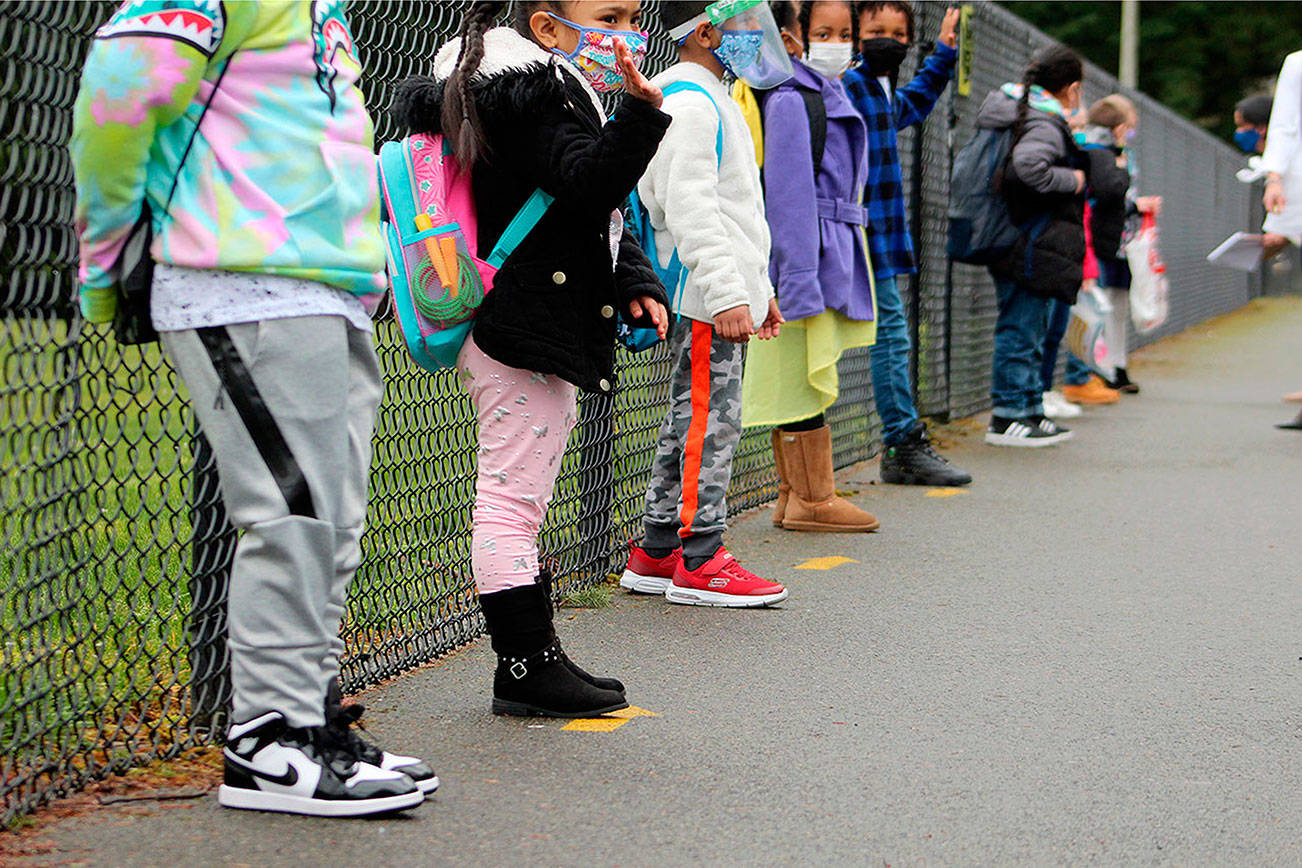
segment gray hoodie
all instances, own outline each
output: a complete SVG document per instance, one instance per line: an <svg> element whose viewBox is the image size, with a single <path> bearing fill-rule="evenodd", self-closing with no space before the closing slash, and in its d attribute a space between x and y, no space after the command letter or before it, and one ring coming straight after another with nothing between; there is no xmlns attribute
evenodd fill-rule
<svg viewBox="0 0 1302 868"><path fill-rule="evenodd" d="M1028 188L1042 194L1073 194L1077 188L1077 179L1072 168L1062 165L1068 158L1071 135L1066 122L1061 116L1028 106L1023 133L1011 151L1011 169L1016 178ZM1015 126L1019 102L998 89L988 95L978 111L977 127L987 129L1006 129Z"/></svg>

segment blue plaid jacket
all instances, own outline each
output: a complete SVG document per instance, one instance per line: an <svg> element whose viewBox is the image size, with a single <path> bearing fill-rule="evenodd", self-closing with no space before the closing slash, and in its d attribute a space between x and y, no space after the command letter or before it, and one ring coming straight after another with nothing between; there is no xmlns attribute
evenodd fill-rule
<svg viewBox="0 0 1302 868"><path fill-rule="evenodd" d="M865 119L868 131L868 178L864 198L869 214L869 247L875 278L881 280L916 271L912 240L909 233L896 131L921 122L929 115L952 77L958 51L939 43L913 80L896 90L894 105L877 80L861 67L850 70L843 76L843 83L855 107Z"/></svg>

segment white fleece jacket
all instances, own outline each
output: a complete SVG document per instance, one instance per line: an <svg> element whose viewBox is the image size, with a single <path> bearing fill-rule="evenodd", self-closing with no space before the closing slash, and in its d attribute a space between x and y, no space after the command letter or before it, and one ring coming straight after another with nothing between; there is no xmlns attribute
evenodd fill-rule
<svg viewBox="0 0 1302 868"><path fill-rule="evenodd" d="M704 323L728 309L747 303L756 329L765 319L774 292L768 276L770 237L764 210L762 187L751 136L743 114L721 82L701 65L682 61L651 79L660 88L682 79L702 86L717 100L719 113L703 94L688 89L667 96L661 109L674 119L637 188L652 223L661 266L666 266L675 247L688 273L687 281L675 304L676 313ZM723 121L722 161L717 159L715 145L721 114Z"/></svg>

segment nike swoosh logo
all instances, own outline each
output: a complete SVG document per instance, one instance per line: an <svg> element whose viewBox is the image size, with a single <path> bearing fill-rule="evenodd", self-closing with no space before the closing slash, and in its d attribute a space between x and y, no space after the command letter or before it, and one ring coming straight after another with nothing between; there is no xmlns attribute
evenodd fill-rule
<svg viewBox="0 0 1302 868"><path fill-rule="evenodd" d="M224 755L228 761L244 770L255 777L283 786L292 787L298 782L299 777L297 769L286 761L286 771L278 776L259 769L248 763L238 756L227 750Z"/></svg>

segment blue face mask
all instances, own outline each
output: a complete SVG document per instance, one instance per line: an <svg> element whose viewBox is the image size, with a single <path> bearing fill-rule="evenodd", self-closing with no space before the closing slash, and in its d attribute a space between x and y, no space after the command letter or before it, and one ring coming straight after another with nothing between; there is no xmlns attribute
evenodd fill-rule
<svg viewBox="0 0 1302 868"><path fill-rule="evenodd" d="M1256 152L1259 143L1260 135L1255 129L1244 129L1236 131L1233 138L1235 143L1245 153L1252 154Z"/></svg>
<svg viewBox="0 0 1302 868"><path fill-rule="evenodd" d="M736 76L738 70L745 70L757 61L760 55L764 32L760 30L720 30L721 42L717 49L711 49L713 55L728 72Z"/></svg>
<svg viewBox="0 0 1302 868"><path fill-rule="evenodd" d="M1084 147L1087 143L1086 135L1084 131L1076 131L1072 133L1073 139L1078 146Z"/></svg>

